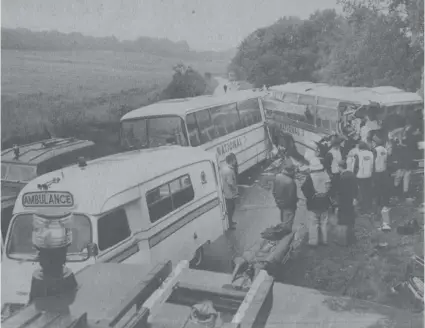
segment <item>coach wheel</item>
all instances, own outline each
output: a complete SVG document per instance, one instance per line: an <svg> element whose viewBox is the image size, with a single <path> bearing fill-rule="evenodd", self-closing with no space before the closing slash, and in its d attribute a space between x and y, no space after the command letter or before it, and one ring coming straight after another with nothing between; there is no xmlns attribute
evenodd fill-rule
<svg viewBox="0 0 425 328"><path fill-rule="evenodd" d="M195 268L199 267L202 263L204 259L204 250L202 246L197 249L193 258L190 262L190 266Z"/></svg>

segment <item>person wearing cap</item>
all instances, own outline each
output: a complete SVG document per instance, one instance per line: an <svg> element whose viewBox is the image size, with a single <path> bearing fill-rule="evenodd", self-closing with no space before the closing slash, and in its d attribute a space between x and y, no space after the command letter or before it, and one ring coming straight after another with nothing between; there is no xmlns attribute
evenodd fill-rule
<svg viewBox="0 0 425 328"><path fill-rule="evenodd" d="M297 193L297 186L295 182L295 167L292 161L284 160L281 167L281 171L277 174L276 174L273 186L273 194L276 204L280 211L280 220L288 230L292 230L293 225L296 211L297 207L298 198Z"/></svg>
<svg viewBox="0 0 425 328"><path fill-rule="evenodd" d="M389 181L389 176L387 168L388 152L384 145L384 141L376 135L373 138L374 147L372 150L374 157L373 188L374 186L374 197L376 204L376 214L378 215L382 214L383 223L382 224L382 230L390 230L390 222L388 222L388 215L385 214L388 212L389 200L389 190L390 186Z"/></svg>
<svg viewBox="0 0 425 328"><path fill-rule="evenodd" d="M360 142L359 145L357 154L354 157L354 167L353 172L356 177L359 189L359 204L361 209L365 214L368 213L370 214L372 209L373 195L372 189L373 187L372 180L372 176L374 168L374 157L373 153L369 150L369 146L364 142Z"/></svg>
<svg viewBox="0 0 425 328"><path fill-rule="evenodd" d="M338 164L338 168L340 172L340 183L337 190L338 198L338 209L337 213L338 223L338 229L340 234L341 242L343 245L347 246L355 242L355 236L354 227L356 214L355 209L356 200L358 193L358 188L355 176L354 176L353 172L347 169L347 161L341 160Z"/></svg>
<svg viewBox="0 0 425 328"><path fill-rule="evenodd" d="M229 226L230 229L234 229L236 224L233 220L233 216L235 211L236 204L236 200L238 196L238 188L235 167L235 160L231 153L225 157L226 162L223 166L221 172L223 184L223 192L225 199L227 212L228 216Z"/></svg>
<svg viewBox="0 0 425 328"><path fill-rule="evenodd" d="M330 185L330 178L323 166L318 157L310 158L309 173L301 187L301 189L306 199L306 206L310 216L309 223L309 239L308 244L311 246L317 246L319 243L319 230L322 238L321 243L325 245L327 244L327 229L328 213L331 203L329 195Z"/></svg>

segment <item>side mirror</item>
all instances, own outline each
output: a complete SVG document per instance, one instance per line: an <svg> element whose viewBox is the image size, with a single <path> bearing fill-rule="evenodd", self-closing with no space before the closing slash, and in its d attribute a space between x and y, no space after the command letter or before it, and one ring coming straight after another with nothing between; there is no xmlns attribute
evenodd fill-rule
<svg viewBox="0 0 425 328"><path fill-rule="evenodd" d="M96 243L91 243L87 245L88 256L90 257L94 257L98 255L99 251L98 252L98 247Z"/></svg>

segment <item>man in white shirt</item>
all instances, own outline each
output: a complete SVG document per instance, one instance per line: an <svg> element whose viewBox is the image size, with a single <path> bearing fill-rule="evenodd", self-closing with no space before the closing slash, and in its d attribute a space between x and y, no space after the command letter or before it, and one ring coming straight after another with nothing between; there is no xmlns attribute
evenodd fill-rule
<svg viewBox="0 0 425 328"><path fill-rule="evenodd" d="M360 132L361 140L364 142L369 143L370 139L369 140L369 135L371 131L380 129L380 127L376 119L375 115L371 114L368 114L366 117L366 121L365 125L361 128Z"/></svg>
<svg viewBox="0 0 425 328"><path fill-rule="evenodd" d="M360 142L358 151L356 155L355 154L354 170L353 172L356 176L359 189L360 206L362 211L366 214L371 214L373 199L373 194L372 190L373 186L372 180L372 176L374 169L374 155L369 149L368 145L364 142Z"/></svg>

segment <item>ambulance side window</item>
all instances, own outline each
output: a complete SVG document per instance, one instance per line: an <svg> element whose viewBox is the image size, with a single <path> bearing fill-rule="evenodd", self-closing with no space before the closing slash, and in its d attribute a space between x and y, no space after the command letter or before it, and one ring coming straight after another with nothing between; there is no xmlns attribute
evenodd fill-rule
<svg viewBox="0 0 425 328"><path fill-rule="evenodd" d="M118 209L102 217L98 221L98 246L100 251L107 249L130 237L131 233L126 213L124 209Z"/></svg>
<svg viewBox="0 0 425 328"><path fill-rule="evenodd" d="M149 212L150 220L153 223L180 207L188 203L194 199L194 191L189 174L185 175L153 189L146 193L146 198Z"/></svg>

